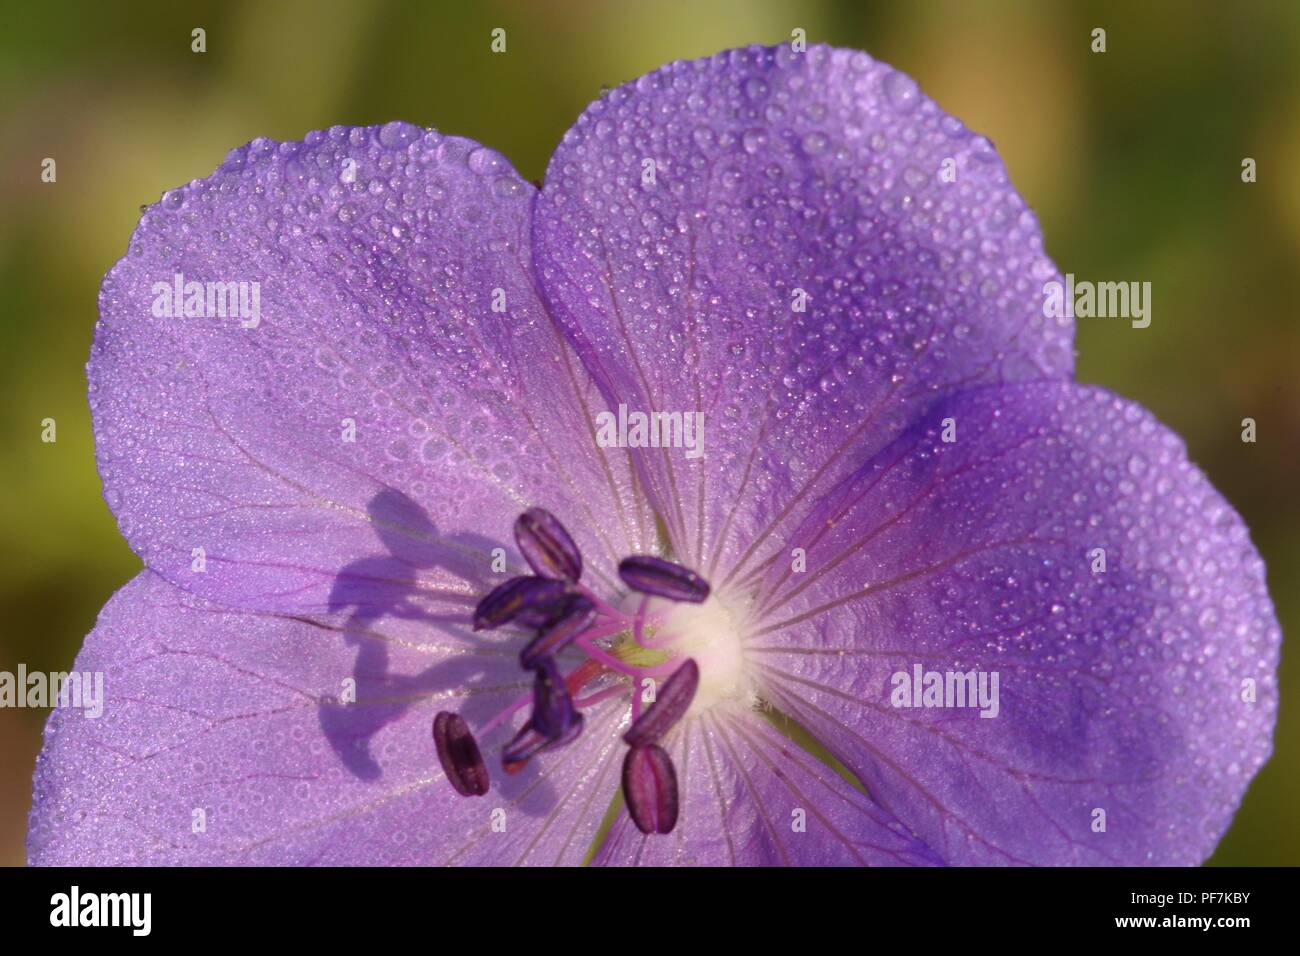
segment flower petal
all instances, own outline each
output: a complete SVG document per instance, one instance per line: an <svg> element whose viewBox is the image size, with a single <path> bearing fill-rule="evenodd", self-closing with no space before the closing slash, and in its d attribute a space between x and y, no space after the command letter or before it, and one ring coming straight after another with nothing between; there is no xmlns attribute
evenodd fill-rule
<svg viewBox="0 0 1300 956"><path fill-rule="evenodd" d="M493 781L486 796L462 798L443 776L430 731L436 711L451 708L469 716L472 727L530 688L508 650L435 644L421 625L393 617L354 631L287 615L225 611L181 591L146 571L111 599L76 660L77 671L104 673L103 715L94 720L66 708L52 713L35 778L28 847L33 864L552 864L581 862L618 785L619 731L626 717L626 702L610 701L587 710L586 732L563 750L543 753L515 777L499 772L498 748L513 732L508 725L480 744ZM354 680L355 702L343 703L346 679Z"/></svg>
<svg viewBox="0 0 1300 956"><path fill-rule="evenodd" d="M803 751L756 714L709 714L690 718L674 731L666 744L679 780L679 812L676 826L671 834L644 836L624 809L616 820L593 861L605 865L933 865L939 861L920 841L831 769Z"/></svg>
<svg viewBox="0 0 1300 956"><path fill-rule="evenodd" d="M89 372L98 461L107 499L132 547L161 575L196 594L250 609L318 610L347 598L390 606L414 590L481 594L503 578L490 572L493 549L504 548L517 572L526 569L513 542L512 522L536 500L570 525L598 574L611 582L617 558L654 540L650 519L630 504L627 454L594 448L590 409L597 393L537 298L532 280L529 231L532 191L498 155L471 142L396 123L312 133L300 144L259 140L233 152L213 175L168 193L144 212L126 255L105 277ZM206 284L184 293L187 283L244 283L247 318ZM183 277L180 305L227 316L168 315L177 275Z"/></svg>
<svg viewBox="0 0 1300 956"><path fill-rule="evenodd" d="M1187 459L1182 442L1139 407L1093 387L1046 384L978 390L947 400L826 500L787 544L807 552L806 571L773 566L759 588L767 615L746 649L775 704L798 720L859 776L876 799L951 863L1196 864L1207 858L1228 824L1250 780L1269 755L1277 703L1276 671L1280 634L1259 558L1240 518ZM917 670L938 673L999 675L998 707L963 706L927 707L913 692Z"/></svg>
<svg viewBox="0 0 1300 956"><path fill-rule="evenodd" d="M1043 283L1060 277L1044 251L1037 221L1013 189L991 144L942 112L908 77L858 52L815 47L800 55L782 48L733 50L703 60L674 63L604 95L576 122L553 157L535 212L535 250L545 294L609 401L608 411L681 413L680 443L695 442L685 428L704 413L704 440L697 448L647 448L637 459L679 559L715 584L714 570L774 553L820 495L887 444L938 394L983 383L1069 377L1073 324L1044 317Z"/></svg>

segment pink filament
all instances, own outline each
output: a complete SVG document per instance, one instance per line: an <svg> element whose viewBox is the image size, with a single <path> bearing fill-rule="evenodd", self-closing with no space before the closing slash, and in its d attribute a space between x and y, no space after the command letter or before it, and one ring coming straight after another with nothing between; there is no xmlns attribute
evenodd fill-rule
<svg viewBox="0 0 1300 956"><path fill-rule="evenodd" d="M656 665L641 667L624 662L592 642L631 629L636 643L644 647L662 646L662 642L648 643L645 636L646 625L658 624L662 619L662 614L649 619L647 612L650 600L649 594L642 598L634 616L629 616L601 599L584 586L579 589L595 604L601 613L594 624L575 639L573 644L578 647L591 659L619 674L626 676L631 686L631 719L636 720L641 711L641 684L644 679L664 677L675 671L681 662L671 659ZM519 696L479 728L478 735L483 738L531 701L533 697L531 690ZM626 690L625 684L620 682L614 686L574 701L574 707L586 708Z"/></svg>

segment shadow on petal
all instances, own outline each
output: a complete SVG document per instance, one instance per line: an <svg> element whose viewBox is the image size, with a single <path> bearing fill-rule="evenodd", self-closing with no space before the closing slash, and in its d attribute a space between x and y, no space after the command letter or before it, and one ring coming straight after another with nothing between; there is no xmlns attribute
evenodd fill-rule
<svg viewBox="0 0 1300 956"><path fill-rule="evenodd" d="M490 553L502 543L471 533L444 537L417 502L389 487L374 497L366 509L388 553L359 558L339 570L330 595L330 611L349 613L342 630L346 641L358 648L352 675L354 699L329 698L319 704L319 723L335 753L351 773L364 780L379 780L383 771L370 743L377 733L423 700L457 691L469 692L462 711L472 723L493 708L495 695L474 691L528 685L509 654L476 653L456 653L413 675L390 671L390 651L381 623L386 617L420 621L453 644L490 651L502 638L475 635L469 627L474 603L496 580L490 569ZM440 595L431 593L426 579L429 571L463 585Z"/></svg>

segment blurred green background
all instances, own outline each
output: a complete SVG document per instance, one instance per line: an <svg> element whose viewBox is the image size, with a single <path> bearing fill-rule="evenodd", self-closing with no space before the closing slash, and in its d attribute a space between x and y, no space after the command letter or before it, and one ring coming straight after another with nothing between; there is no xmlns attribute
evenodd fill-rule
<svg viewBox="0 0 1300 956"><path fill-rule="evenodd" d="M210 173L230 148L258 136L295 140L313 128L404 119L477 139L506 153L526 178L540 179L555 142L602 86L613 86L667 62L753 42L782 43L800 26L812 40L859 48L910 73L940 105L995 141L1020 191L1040 215L1049 251L1063 270L1085 278L1152 282L1153 322L1143 331L1116 320L1080 320L1078 376L1137 399L1185 437L1192 456L1244 516L1265 559L1284 634L1300 626L1300 465L1300 314L1300 2L1241 3L855 2L418 3L315 2L6 3L0 15L0 428L0 669L66 670L103 602L139 569L102 500L94 464L84 376L101 276L124 251L141 206L164 190ZM1295 653L1282 666L1283 703L1275 756L1255 781L1213 864L1297 864L1300 840L1293 789L1300 780L1300 733L1288 696L1300 691ZM44 712L0 708L0 863L21 864L31 778ZM1244 416L1258 421L1258 443L1239 441ZM44 157L57 159L57 184L39 181ZM192 28L207 29L207 53L190 52ZM58 443L41 443L40 422L57 419ZM1258 183L1241 182L1242 158L1258 161ZM494 27L507 30L507 54L488 49ZM1107 29L1107 52L1089 51L1094 27Z"/></svg>

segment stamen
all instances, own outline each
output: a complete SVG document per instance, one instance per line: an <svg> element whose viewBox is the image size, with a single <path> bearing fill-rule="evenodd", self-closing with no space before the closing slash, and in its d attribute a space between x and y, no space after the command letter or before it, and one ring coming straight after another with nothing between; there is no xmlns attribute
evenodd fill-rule
<svg viewBox="0 0 1300 956"><path fill-rule="evenodd" d="M606 602L584 585L578 584L575 589L590 599L602 614L619 623L624 627L631 619L621 610Z"/></svg>
<svg viewBox="0 0 1300 956"><path fill-rule="evenodd" d="M576 583L582 572L582 557L572 538L560 522L549 512L541 508L535 507L529 509L518 518L514 527L515 538L519 549L530 566L537 574L544 577Z"/></svg>
<svg viewBox="0 0 1300 956"><path fill-rule="evenodd" d="M602 664L612 671L631 677L657 677L671 673L676 667L676 662L671 660L656 665L639 666L623 661L594 645L588 635L582 635L575 639L575 643L592 659Z"/></svg>
<svg viewBox="0 0 1300 956"><path fill-rule="evenodd" d="M529 759L541 750L547 744L547 738L537 732L530 721L525 724L502 752L502 768L509 774L513 774L522 769Z"/></svg>
<svg viewBox="0 0 1300 956"><path fill-rule="evenodd" d="M639 647L644 647L645 635L645 619L651 596L645 594L639 602L636 612L633 625L633 640ZM642 692L638 681L634 676L632 680L633 690L631 698L631 721L635 724L641 716L642 700Z"/></svg>
<svg viewBox="0 0 1300 956"><path fill-rule="evenodd" d="M528 644L520 654L520 665L527 670L535 669L543 658L555 655L591 626L598 614L594 602L582 595L572 595L566 601L565 608L557 619L544 626L535 639Z"/></svg>
<svg viewBox="0 0 1300 956"><path fill-rule="evenodd" d="M569 727L576 715L565 683L554 661L549 658L542 658L536 671L534 686L534 706L530 723L537 732L550 739L559 738Z"/></svg>
<svg viewBox="0 0 1300 956"><path fill-rule="evenodd" d="M622 769L622 789L630 816L640 831L645 834L668 834L676 825L678 814L678 788L675 769L667 752L657 745L652 744L644 747L634 747L627 752Z"/></svg>
<svg viewBox="0 0 1300 956"><path fill-rule="evenodd" d="M495 588L479 602L474 612L473 627L475 631L494 628L513 622L529 627L540 627L550 622L562 608L569 592L565 582L536 576L519 576L508 580Z"/></svg>
<svg viewBox="0 0 1300 956"><path fill-rule="evenodd" d="M622 737L629 746L622 768L622 790L631 818L644 834L667 834L675 828L679 813L679 788L674 764L660 743L689 710L702 683L698 654L685 647L677 616L706 613L709 606L650 610L654 597L703 606L712 592L709 583L689 568L649 554L626 557L617 568L622 583L642 596L630 614L626 602L611 603L579 582L584 561L570 534L552 513L537 507L528 509L515 521L514 532L519 549L535 574L514 577L493 589L476 607L472 622L476 631L511 623L537 631L519 654L519 665L534 672L533 688L486 721L479 730L483 739L531 702L531 714L500 753L504 771L517 774L537 753L566 745L582 732L585 722L582 710L631 690L631 725ZM442 767L456 791L467 796L486 794L490 783L477 742L462 717L444 711L435 718L434 735ZM654 703L642 713L640 689L645 678L663 679ZM587 658L564 676L555 656L570 647ZM612 684L574 698L597 678L612 678ZM675 652L660 653L655 645L675 647ZM713 624L705 623L701 631L711 633Z"/></svg>
<svg viewBox="0 0 1300 956"><path fill-rule="evenodd" d="M502 752L502 767L509 775L519 772L533 756L546 749L554 749L567 745L579 736L586 722L582 714L574 713L572 721L559 736L549 737L539 732L531 721L525 724Z"/></svg>
<svg viewBox="0 0 1300 956"><path fill-rule="evenodd" d="M464 719L454 713L443 711L436 715L433 724L433 735L438 756L446 777L455 790L463 796L482 796L489 790L490 779L477 744Z"/></svg>
<svg viewBox="0 0 1300 956"><path fill-rule="evenodd" d="M660 686L654 702L647 711L634 721L623 737L624 741L635 748L657 743L687 712L699 686L699 669L695 659L688 659Z"/></svg>
<svg viewBox="0 0 1300 956"><path fill-rule="evenodd" d="M625 684L619 683L581 698L575 698L574 706L579 709L587 709L609 698L625 694L627 689Z"/></svg>
<svg viewBox="0 0 1300 956"><path fill-rule="evenodd" d="M681 565L654 556L638 555L623 559L618 568L619 576L631 589L680 602L703 603L708 597L711 587L700 575Z"/></svg>

